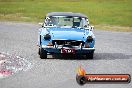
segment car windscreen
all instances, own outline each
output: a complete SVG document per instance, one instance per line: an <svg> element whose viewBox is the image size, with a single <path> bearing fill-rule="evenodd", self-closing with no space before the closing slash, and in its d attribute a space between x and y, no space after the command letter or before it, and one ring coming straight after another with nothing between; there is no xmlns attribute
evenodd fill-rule
<svg viewBox="0 0 132 88"><path fill-rule="evenodd" d="M62 26L69 27L83 27L83 24L85 20L83 20L84 18L79 17L65 16L50 16L52 17L47 17L45 21L46 26L51 26L64 27Z"/></svg>

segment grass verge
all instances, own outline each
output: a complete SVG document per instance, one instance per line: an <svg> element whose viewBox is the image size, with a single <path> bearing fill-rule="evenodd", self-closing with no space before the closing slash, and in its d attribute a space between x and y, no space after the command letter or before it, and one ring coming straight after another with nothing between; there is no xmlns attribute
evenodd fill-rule
<svg viewBox="0 0 132 88"><path fill-rule="evenodd" d="M45 15L49 12L79 12L87 15L89 18L91 24L96 25L95 27L98 29L100 28L106 30L126 31L132 31L132 0L0 0L0 20L13 21L18 21L35 22L39 22L43 21ZM107 25L102 25L102 24L106 24Z"/></svg>

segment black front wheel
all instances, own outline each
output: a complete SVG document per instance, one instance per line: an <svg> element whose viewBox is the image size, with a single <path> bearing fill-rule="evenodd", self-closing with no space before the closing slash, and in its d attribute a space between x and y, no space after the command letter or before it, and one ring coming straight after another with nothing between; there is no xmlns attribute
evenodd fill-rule
<svg viewBox="0 0 132 88"><path fill-rule="evenodd" d="M40 55L40 47L38 50L38 54Z"/></svg>
<svg viewBox="0 0 132 88"><path fill-rule="evenodd" d="M89 52L87 55L86 53L86 58L89 59L93 59L94 53L94 51Z"/></svg>
<svg viewBox="0 0 132 88"><path fill-rule="evenodd" d="M46 59L47 57L47 51L42 48L41 47L39 53L40 51L40 58L42 59Z"/></svg>

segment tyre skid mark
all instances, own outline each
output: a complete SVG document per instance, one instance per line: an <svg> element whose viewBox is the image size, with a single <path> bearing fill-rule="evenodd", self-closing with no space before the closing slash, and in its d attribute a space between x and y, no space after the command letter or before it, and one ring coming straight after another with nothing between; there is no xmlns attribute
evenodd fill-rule
<svg viewBox="0 0 132 88"><path fill-rule="evenodd" d="M11 55L7 53L0 53L0 79L3 78L7 77L14 74L19 72L22 71L26 71L31 68L31 64L32 65L29 61L24 58L20 57L16 55Z"/></svg>

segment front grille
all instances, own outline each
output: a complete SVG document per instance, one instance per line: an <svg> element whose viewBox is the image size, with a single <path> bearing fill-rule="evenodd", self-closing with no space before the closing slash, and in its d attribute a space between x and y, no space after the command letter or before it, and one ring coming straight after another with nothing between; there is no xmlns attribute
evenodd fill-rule
<svg viewBox="0 0 132 88"><path fill-rule="evenodd" d="M57 45L67 45L78 46L82 43L83 46L84 44L84 42L83 41L71 40L52 40L52 44L55 45L55 41Z"/></svg>

